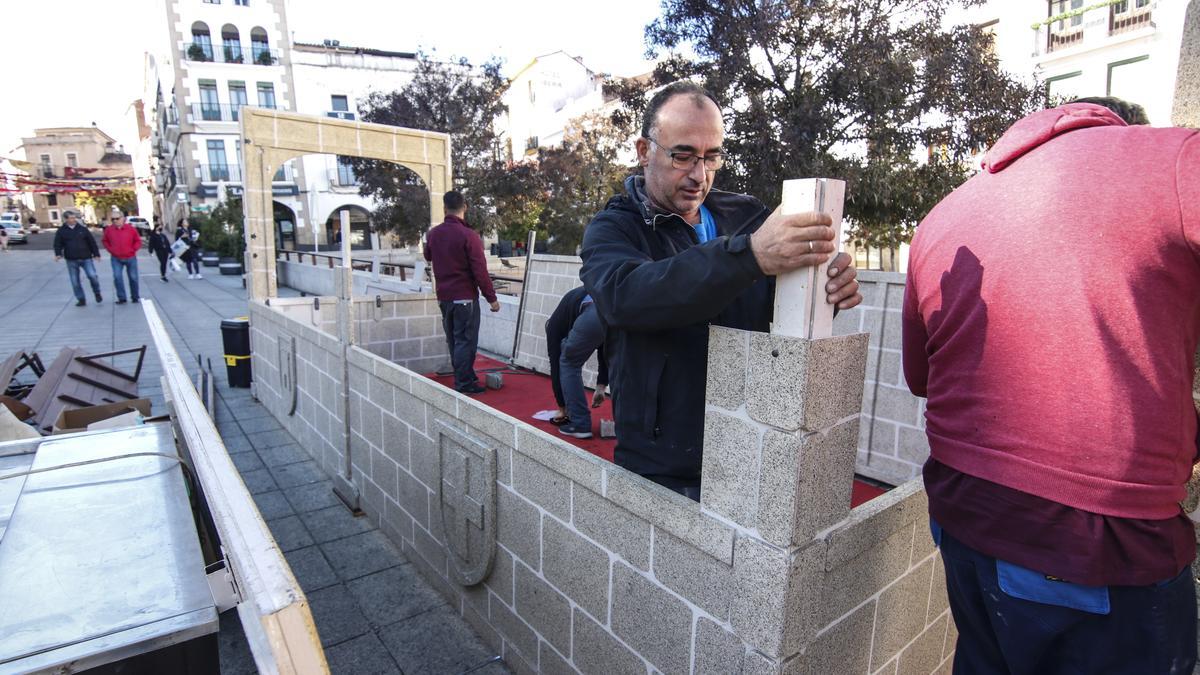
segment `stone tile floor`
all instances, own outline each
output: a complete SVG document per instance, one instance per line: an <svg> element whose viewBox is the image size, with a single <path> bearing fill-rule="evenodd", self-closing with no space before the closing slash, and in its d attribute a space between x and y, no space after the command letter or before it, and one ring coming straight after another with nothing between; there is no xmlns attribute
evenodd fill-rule
<svg viewBox="0 0 1200 675"><path fill-rule="evenodd" d="M154 300L182 359L193 364L197 355L212 361L217 377L218 401L216 419L225 444L308 598L333 673L478 673L491 675L509 672L501 663L489 662L495 655L368 520L353 517L334 496L328 479L247 390L227 388L221 361L220 319L245 315L245 293L239 276L222 276L207 267L202 281L175 274L167 284L158 279L156 262L144 253L139 259L141 297ZM95 353L145 344L149 347L139 385L140 394L152 400L156 410L166 410L159 380L161 370L141 307L131 304L116 306L108 256L97 265L105 302L76 308L63 263L54 263L51 251L16 250L0 255L0 358L17 350L38 351L47 365L63 346L79 346ZM255 669L236 611L221 615L220 647L223 674L254 673ZM117 365L133 365L129 358Z"/></svg>

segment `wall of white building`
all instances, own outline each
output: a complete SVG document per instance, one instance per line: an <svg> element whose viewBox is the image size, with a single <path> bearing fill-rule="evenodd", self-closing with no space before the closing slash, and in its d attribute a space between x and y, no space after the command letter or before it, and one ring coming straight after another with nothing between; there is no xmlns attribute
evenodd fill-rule
<svg viewBox="0 0 1200 675"><path fill-rule="evenodd" d="M601 77L589 69L577 59L561 51L536 58L513 78L504 99L509 112L497 123L506 142L511 144L509 159L519 160L525 157L528 145L536 139L536 146L547 147L562 143L564 131L571 119L604 106Z"/></svg>

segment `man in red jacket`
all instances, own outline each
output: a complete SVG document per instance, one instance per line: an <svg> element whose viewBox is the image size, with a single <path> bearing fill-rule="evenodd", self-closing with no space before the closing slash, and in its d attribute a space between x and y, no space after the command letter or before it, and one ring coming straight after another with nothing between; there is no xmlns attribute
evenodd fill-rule
<svg viewBox="0 0 1200 675"><path fill-rule="evenodd" d="M500 307L488 271L480 236L465 223L466 203L461 193L452 190L443 194L445 221L429 231L424 249L424 255L432 264L447 343L455 373L455 387L457 391L470 394L482 393L485 389L479 382L473 366L477 350L480 315L478 299L480 293L488 301L492 312L498 312Z"/></svg>
<svg viewBox="0 0 1200 675"><path fill-rule="evenodd" d="M1035 113L1016 123L986 154L982 171L942 201L922 222L912 243L903 314L904 374L913 394L928 397L926 419L931 455L923 470L934 534L941 546L951 607L959 634L954 670L963 673L1191 673L1196 659L1197 607L1189 565L1195 554L1194 528L1179 506L1197 453L1197 418L1192 399L1192 360L1200 334L1200 131L1130 125L1112 110L1128 111L1125 102L1104 99L1104 105L1073 103Z"/></svg>
<svg viewBox="0 0 1200 675"><path fill-rule="evenodd" d="M141 237L135 228L126 224L123 213L114 209L110 226L105 229L102 236L102 245L109 252L117 299L116 304L123 304L127 301L124 281L122 277L123 270L128 277L132 303L140 302L139 293L137 256L142 244Z"/></svg>

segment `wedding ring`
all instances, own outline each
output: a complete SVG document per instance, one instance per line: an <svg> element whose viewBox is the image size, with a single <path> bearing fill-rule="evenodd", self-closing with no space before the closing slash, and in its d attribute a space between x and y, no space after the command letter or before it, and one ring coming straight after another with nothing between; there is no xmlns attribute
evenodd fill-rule
<svg viewBox="0 0 1200 675"><path fill-rule="evenodd" d="M813 243L810 239L808 242L809 250L810 254L814 252L814 247Z"/></svg>

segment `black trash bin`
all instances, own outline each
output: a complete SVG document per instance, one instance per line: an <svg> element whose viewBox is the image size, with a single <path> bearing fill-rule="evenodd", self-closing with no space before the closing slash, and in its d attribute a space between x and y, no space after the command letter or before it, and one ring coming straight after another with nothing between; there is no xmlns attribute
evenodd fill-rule
<svg viewBox="0 0 1200 675"><path fill-rule="evenodd" d="M221 321L221 326L228 381L230 387L249 388L252 380L250 353L249 322L248 317L239 317L234 319Z"/></svg>

